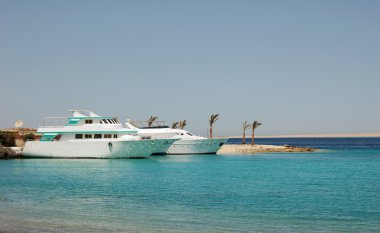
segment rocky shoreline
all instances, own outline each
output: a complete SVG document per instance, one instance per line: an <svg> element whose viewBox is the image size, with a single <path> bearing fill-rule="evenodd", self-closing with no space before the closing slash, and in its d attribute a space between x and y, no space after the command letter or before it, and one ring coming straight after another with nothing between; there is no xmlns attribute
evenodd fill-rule
<svg viewBox="0 0 380 233"><path fill-rule="evenodd" d="M269 153L290 152L313 152L317 149L313 148L307 147L300 147L285 145L281 146L269 145L240 145L230 144L226 144L221 147L217 154L235 154L240 153L244 154L265 153Z"/></svg>
<svg viewBox="0 0 380 233"><path fill-rule="evenodd" d="M9 159L22 158L22 156L21 151L17 151L17 152L10 147L4 147L0 145L0 159Z"/></svg>

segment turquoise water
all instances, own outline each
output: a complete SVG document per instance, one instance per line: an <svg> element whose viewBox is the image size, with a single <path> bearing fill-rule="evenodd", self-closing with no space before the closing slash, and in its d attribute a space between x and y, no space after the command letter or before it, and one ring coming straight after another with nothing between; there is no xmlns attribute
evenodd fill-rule
<svg viewBox="0 0 380 233"><path fill-rule="evenodd" d="M209 155L165 156L134 160L94 160L42 159L8 160L0 161L0 232L380 232L380 149L341 148L325 150L315 153L285 153L225 156Z"/></svg>

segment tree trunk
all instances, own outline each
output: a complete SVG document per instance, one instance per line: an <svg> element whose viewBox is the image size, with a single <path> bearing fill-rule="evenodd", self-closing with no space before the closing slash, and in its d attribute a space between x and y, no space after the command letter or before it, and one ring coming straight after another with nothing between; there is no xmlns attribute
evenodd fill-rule
<svg viewBox="0 0 380 233"><path fill-rule="evenodd" d="M212 138L213 137L212 132L212 127L210 127L210 138Z"/></svg>
<svg viewBox="0 0 380 233"><path fill-rule="evenodd" d="M243 131L243 133L242 144L246 144L246 140L245 131Z"/></svg>
<svg viewBox="0 0 380 233"><path fill-rule="evenodd" d="M252 131L252 134L251 145L254 145L254 131Z"/></svg>

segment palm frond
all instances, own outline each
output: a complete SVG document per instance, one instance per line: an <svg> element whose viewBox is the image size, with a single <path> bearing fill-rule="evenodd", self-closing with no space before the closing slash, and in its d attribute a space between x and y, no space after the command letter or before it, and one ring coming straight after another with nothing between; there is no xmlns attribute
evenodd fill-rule
<svg viewBox="0 0 380 233"><path fill-rule="evenodd" d="M179 127L180 129L184 129L184 128L187 124L186 120L181 121L179 123Z"/></svg>
<svg viewBox="0 0 380 233"><path fill-rule="evenodd" d="M213 114L210 116L209 123L210 127L212 127L214 123L218 120L219 114Z"/></svg>
<svg viewBox="0 0 380 233"><path fill-rule="evenodd" d="M147 122L149 127L151 127L152 123L157 120L158 117L154 116L151 116Z"/></svg>
<svg viewBox="0 0 380 233"><path fill-rule="evenodd" d="M263 124L257 121L254 121L252 124L252 130L254 130Z"/></svg>
<svg viewBox="0 0 380 233"><path fill-rule="evenodd" d="M252 125L247 123L249 122L245 121L243 124L243 130L245 130L251 126Z"/></svg>
<svg viewBox="0 0 380 233"><path fill-rule="evenodd" d="M178 126L179 122L173 122L171 128L174 129L178 128Z"/></svg>

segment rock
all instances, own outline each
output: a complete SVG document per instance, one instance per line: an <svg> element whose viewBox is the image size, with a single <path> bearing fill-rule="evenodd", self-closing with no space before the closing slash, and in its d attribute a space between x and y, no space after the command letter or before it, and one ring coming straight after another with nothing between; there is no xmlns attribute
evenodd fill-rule
<svg viewBox="0 0 380 233"><path fill-rule="evenodd" d="M21 153L17 153L19 152L13 150L12 148L8 147L6 147L0 146L0 159L9 159L20 158L22 157Z"/></svg>

